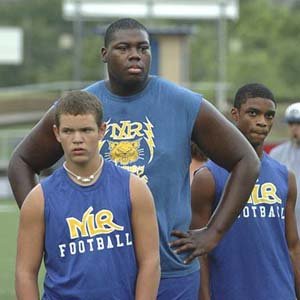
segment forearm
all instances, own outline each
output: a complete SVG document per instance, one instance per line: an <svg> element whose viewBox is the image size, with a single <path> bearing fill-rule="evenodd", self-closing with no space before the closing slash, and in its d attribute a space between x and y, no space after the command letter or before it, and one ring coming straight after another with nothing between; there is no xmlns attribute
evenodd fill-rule
<svg viewBox="0 0 300 300"><path fill-rule="evenodd" d="M33 275L29 275L24 273L17 273L16 276L16 294L17 300L39 300L39 293L37 281L37 276Z"/></svg>
<svg viewBox="0 0 300 300"><path fill-rule="evenodd" d="M298 246L294 248L296 249L290 250L290 255L293 267L294 272L295 284L295 290L297 298L298 299L300 299L300 245L296 245Z"/></svg>
<svg viewBox="0 0 300 300"><path fill-rule="evenodd" d="M37 178L35 172L19 157L15 154L13 155L9 164L8 171L8 177L14 197L20 209L24 200L33 187L37 184Z"/></svg>
<svg viewBox="0 0 300 300"><path fill-rule="evenodd" d="M150 262L145 263L140 265L139 267L137 279L136 283L136 287L135 300L155 300L157 297L157 293L159 285L160 279L160 268L159 259L155 259Z"/></svg>
<svg viewBox="0 0 300 300"><path fill-rule="evenodd" d="M201 268L200 271L200 285L199 296L199 300L210 300L210 291L209 272L209 261L207 255L205 255L199 258Z"/></svg>
<svg viewBox="0 0 300 300"><path fill-rule="evenodd" d="M221 198L220 204L214 212L212 216L207 225L209 231L213 232L216 239L216 243L218 243L225 233L230 227L238 216L243 208L245 204L248 200L256 180L259 173L259 164L256 164L256 162L250 159L241 160L231 172Z"/></svg>

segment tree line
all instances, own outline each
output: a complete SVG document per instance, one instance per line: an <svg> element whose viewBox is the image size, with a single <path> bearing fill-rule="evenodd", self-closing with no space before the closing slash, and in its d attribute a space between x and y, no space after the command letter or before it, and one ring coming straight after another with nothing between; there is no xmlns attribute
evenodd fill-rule
<svg viewBox="0 0 300 300"><path fill-rule="evenodd" d="M246 82L262 82L272 89L279 100L299 100L300 96L299 72L300 68L300 8L299 1L294 1L292 6L283 5L284 1L258 0L242 0L239 4L239 19L235 21L227 21L226 66L229 91L233 91ZM67 41L72 42L73 26L72 22L64 20L62 14L62 0L41 1L37 0L0 1L0 26L21 26L24 31L24 61L20 66L6 65L0 65L0 87L59 81L72 81L73 71L74 46ZM190 39L189 59L190 63L190 82L213 82L217 81L218 62L217 57L217 32L216 21L197 21L197 23L187 23L197 29ZM95 27L108 24L111 20L84 22L84 31L82 45L82 68L81 81L94 81L103 77L103 70L99 57L99 52L102 45L102 38L95 33ZM175 21L164 21L168 24L176 24ZM209 91L209 96L213 96L213 91Z"/></svg>

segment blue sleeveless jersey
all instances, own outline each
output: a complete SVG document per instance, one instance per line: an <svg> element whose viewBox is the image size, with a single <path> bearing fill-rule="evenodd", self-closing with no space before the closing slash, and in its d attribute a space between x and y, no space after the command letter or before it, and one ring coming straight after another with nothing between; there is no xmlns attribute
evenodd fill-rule
<svg viewBox="0 0 300 300"><path fill-rule="evenodd" d="M269 299L276 300L295 300L294 277L285 236L285 210L288 191L288 173L286 167L282 165L264 153L261 162L261 170L251 195L238 218L219 244L210 255L210 272L212 300L265 300ZM205 164L214 177L216 187L215 208L218 203L228 176L228 172L211 161Z"/></svg>
<svg viewBox="0 0 300 300"><path fill-rule="evenodd" d="M83 187L76 184L69 178L65 170L61 168L54 172L53 175L41 182L45 203L45 247L44 261L46 270L43 299L79 299L92 300L97 299L120 300L133 300L135 296L135 285L137 273L137 267L134 248L132 240L131 217L131 204L129 186L129 172L115 166L109 162L105 162L102 173L96 183L87 187Z"/></svg>
<svg viewBox="0 0 300 300"><path fill-rule="evenodd" d="M183 264L183 256L175 255L168 244L172 238L169 233L174 229L188 230L191 219L189 175L189 165L191 160L190 151L190 141L195 120L200 108L202 99L200 95L162 79L158 77L151 77L145 89L139 93L128 97L120 97L113 94L106 88L104 81L97 82L85 89L95 95L102 101L104 108L104 119L107 123L107 130L104 138L100 146L102 155L107 159L137 175L146 181L153 194L156 206L160 235L160 246L162 277L170 277L183 276L195 271L199 268L198 262L194 262L188 266Z"/></svg>

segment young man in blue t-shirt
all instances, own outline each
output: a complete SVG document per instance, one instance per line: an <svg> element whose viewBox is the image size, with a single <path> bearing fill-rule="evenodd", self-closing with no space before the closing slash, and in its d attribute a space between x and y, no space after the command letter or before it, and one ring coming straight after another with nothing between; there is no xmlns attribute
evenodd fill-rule
<svg viewBox="0 0 300 300"><path fill-rule="evenodd" d="M245 136L251 144L261 161L261 170L250 197L241 212L238 218L216 248L205 258L201 258L201 300L253 300L264 300L268 299L277 300L291 300L300 299L300 244L297 230L295 214L295 207L297 191L295 177L285 166L279 163L263 151L263 144L272 127L276 109L276 103L272 92L262 84L246 84L237 91L231 112L232 118L237 127ZM229 173L223 168L209 160L195 175L192 185L192 207L193 211L192 228L205 227L206 223L218 205L222 205L221 198ZM198 246L187 237L183 244L187 244L187 249L193 249Z"/></svg>
<svg viewBox="0 0 300 300"><path fill-rule="evenodd" d="M65 163L50 176L42 181L27 196L21 209L16 267L16 292L18 300L38 300L39 296L37 281L39 268L43 256L46 270L44 284L44 291L42 299L83 299L132 300L155 300L160 279L158 227L152 195L146 184L136 176L103 159L99 152L99 142L104 136L106 125L103 121L102 105L97 97L84 91L74 91L64 94L55 107L55 124L53 128L57 141L61 144L64 151Z"/></svg>

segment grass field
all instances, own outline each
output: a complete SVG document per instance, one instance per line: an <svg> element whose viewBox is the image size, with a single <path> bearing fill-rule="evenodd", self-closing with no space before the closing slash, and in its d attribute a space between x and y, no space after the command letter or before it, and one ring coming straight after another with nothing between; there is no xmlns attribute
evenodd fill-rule
<svg viewBox="0 0 300 300"><path fill-rule="evenodd" d="M19 215L19 211L16 204L13 200L4 200L0 199L0 239L1 243L0 250L0 300L12 300L17 298L15 296L14 285L15 259L16 255L16 246L17 234ZM42 269L40 276L42 278L45 270ZM42 286L41 281L42 281L40 277L40 287Z"/></svg>

